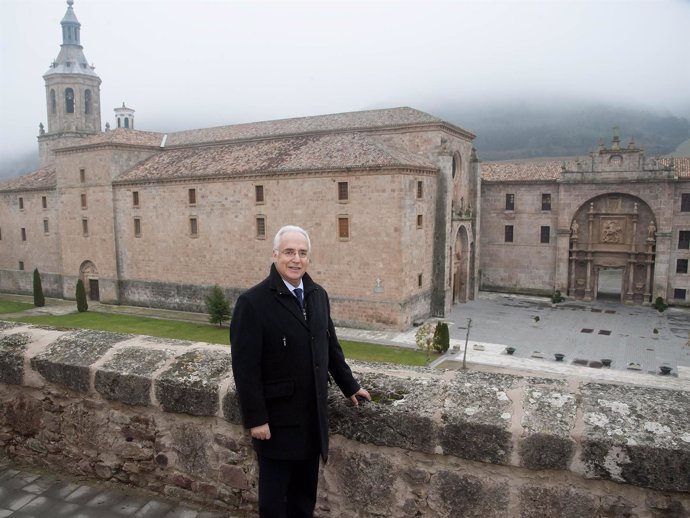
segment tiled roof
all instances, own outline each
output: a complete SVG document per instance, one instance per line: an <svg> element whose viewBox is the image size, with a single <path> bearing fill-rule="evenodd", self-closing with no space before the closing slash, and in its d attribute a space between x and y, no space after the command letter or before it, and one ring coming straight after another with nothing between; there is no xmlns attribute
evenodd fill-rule
<svg viewBox="0 0 690 518"><path fill-rule="evenodd" d="M54 166L45 166L35 171L1 182L0 183L0 191L14 191L37 190L43 190L54 189L56 186L56 174Z"/></svg>
<svg viewBox="0 0 690 518"><path fill-rule="evenodd" d="M662 165L666 166L672 163L675 173L680 177L690 177L690 157L663 157L656 160Z"/></svg>
<svg viewBox="0 0 690 518"><path fill-rule="evenodd" d="M558 179L564 162L567 168L574 169L576 161L571 159L565 160L560 160L543 160L521 161L508 162L508 161L481 163L481 177L483 181L490 181L494 182L503 181L552 181Z"/></svg>
<svg viewBox="0 0 690 518"><path fill-rule="evenodd" d="M516 161L486 162L481 164L481 176L483 181L495 182L504 181L553 181L559 178L563 165L569 170L576 170L576 159L568 158L566 159L552 159ZM690 177L690 157L664 157L655 159L658 164L664 167L673 164L675 174L679 177Z"/></svg>
<svg viewBox="0 0 690 518"><path fill-rule="evenodd" d="M119 128L114 130L103 132L77 140L74 144L70 144L60 149L67 149L95 145L104 144L148 146L160 146L163 138L164 134L155 132L142 131L130 129Z"/></svg>
<svg viewBox="0 0 690 518"><path fill-rule="evenodd" d="M371 129L389 128L410 125L441 123L461 131L470 133L431 115L408 107L395 108L342 113L241 124L176 132L169 134L166 142L167 146L189 145L199 143L249 139L334 131L351 131Z"/></svg>
<svg viewBox="0 0 690 518"><path fill-rule="evenodd" d="M389 167L397 167L436 170L435 164L427 159L403 149L384 143L373 135L353 133L310 135L275 139L164 150L117 177L114 183L124 183L144 181L160 181L189 178L236 176L261 173L303 171L339 170L347 168L359 169Z"/></svg>

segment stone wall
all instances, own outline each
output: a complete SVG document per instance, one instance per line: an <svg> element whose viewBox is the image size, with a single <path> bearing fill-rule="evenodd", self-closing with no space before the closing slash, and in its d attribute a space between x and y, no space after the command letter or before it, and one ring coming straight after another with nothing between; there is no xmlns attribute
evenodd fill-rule
<svg viewBox="0 0 690 518"><path fill-rule="evenodd" d="M353 370L375 400L356 408L334 390L331 395L331 448L329 462L321 472L317 517L421 516L428 517L597 517L682 517L690 514L690 404L687 392L588 382L579 380L466 371L449 371L353 362ZM156 493L254 516L257 496L257 472L253 452L239 420L228 348L204 344L92 331L67 331L0 322L0 449L14 461L133 486Z"/></svg>

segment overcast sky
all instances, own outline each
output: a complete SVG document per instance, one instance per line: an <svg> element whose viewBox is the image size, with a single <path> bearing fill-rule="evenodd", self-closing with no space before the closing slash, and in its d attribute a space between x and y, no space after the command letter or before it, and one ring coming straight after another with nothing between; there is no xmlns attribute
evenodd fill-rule
<svg viewBox="0 0 690 518"><path fill-rule="evenodd" d="M407 105L428 112L446 104L461 105L505 99L567 97L633 105L690 117L690 0L466 0L444 1L360 0L300 2L285 0L279 2L230 0L75 0L74 10L81 24L81 40L85 55L101 78L102 122L114 125L113 109L123 102L135 110L136 129L165 131L307 115ZM68 8L64 0L0 0L1 85L0 152L3 158L35 148L39 122L46 122L45 89L42 77L58 54L61 41L60 21Z"/></svg>

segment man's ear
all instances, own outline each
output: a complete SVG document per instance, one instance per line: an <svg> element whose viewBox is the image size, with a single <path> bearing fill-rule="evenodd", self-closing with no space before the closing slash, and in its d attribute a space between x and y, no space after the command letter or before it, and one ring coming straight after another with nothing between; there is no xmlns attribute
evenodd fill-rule
<svg viewBox="0 0 690 518"><path fill-rule="evenodd" d="M278 251L274 250L272 252L272 257L274 263L278 258Z"/></svg>

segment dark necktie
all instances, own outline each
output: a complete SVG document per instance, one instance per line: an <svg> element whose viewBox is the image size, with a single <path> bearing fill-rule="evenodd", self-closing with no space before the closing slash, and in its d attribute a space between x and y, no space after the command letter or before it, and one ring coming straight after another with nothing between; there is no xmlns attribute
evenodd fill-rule
<svg viewBox="0 0 690 518"><path fill-rule="evenodd" d="M300 288L296 288L295 290L294 288L294 293L297 299L301 309L303 309L303 290Z"/></svg>

